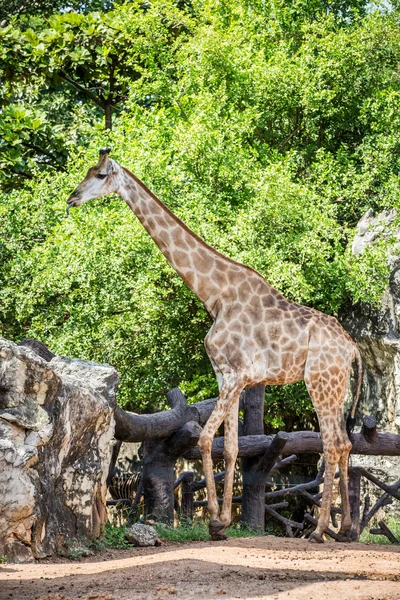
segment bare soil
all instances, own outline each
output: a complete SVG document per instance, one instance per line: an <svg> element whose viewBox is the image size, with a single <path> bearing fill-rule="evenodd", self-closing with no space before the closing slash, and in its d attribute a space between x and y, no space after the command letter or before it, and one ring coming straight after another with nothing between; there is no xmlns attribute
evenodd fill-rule
<svg viewBox="0 0 400 600"><path fill-rule="evenodd" d="M400 600L400 547L357 544L326 543L322 545L311 544L301 539L288 539L269 537L231 538L226 542L198 542L182 544L168 544L155 548L105 551L78 562L62 560L22 565L0 565L0 600L106 600L245 599L304 600Z"/></svg>

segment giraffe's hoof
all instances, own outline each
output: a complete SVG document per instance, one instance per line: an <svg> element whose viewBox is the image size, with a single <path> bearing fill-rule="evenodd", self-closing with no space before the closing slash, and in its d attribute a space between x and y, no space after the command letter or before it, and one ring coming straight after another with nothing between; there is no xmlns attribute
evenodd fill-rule
<svg viewBox="0 0 400 600"><path fill-rule="evenodd" d="M337 535L336 540L338 542L345 543L349 543L353 541L352 535L351 532L341 532L339 531Z"/></svg>
<svg viewBox="0 0 400 600"><path fill-rule="evenodd" d="M316 533L317 532L312 532L308 539L309 542L312 543L324 543L324 541L323 536Z"/></svg>
<svg viewBox="0 0 400 600"><path fill-rule="evenodd" d="M225 533L226 526L218 521L212 521L209 526L209 530L210 536L212 541L220 541L227 540L227 536Z"/></svg>

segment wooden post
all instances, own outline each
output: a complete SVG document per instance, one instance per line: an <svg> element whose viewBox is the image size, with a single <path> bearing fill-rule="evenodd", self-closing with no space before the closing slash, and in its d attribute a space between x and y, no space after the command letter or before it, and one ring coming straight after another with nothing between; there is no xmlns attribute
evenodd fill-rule
<svg viewBox="0 0 400 600"><path fill-rule="evenodd" d="M349 470L349 491L350 511L352 523L352 539L355 541L359 539L360 533L360 493L361 471L360 467L351 467Z"/></svg>
<svg viewBox="0 0 400 600"><path fill-rule="evenodd" d="M122 445L122 441L116 441L116 442L113 447L111 459L106 483L108 487L109 486L116 469L116 465L118 458L119 453Z"/></svg>
<svg viewBox="0 0 400 600"><path fill-rule="evenodd" d="M194 480L194 472L187 472L182 480L181 489L181 519L188 522L193 520L193 514L194 506L193 504L194 500L194 493L192 488L192 484Z"/></svg>
<svg viewBox="0 0 400 600"><path fill-rule="evenodd" d="M367 442L372 443L375 439L377 434L376 427L377 423L376 422L376 418L372 416L363 416L363 423L361 433Z"/></svg>
<svg viewBox="0 0 400 600"><path fill-rule="evenodd" d="M163 522L172 523L174 516L174 498L175 462L178 457L197 444L201 431L200 425L195 422L189 422L179 428L173 435L166 439L154 441L148 441L144 443L143 469L143 478L145 509L145 516L147 520L153 520L157 522Z"/></svg>
<svg viewBox="0 0 400 600"><path fill-rule="evenodd" d="M261 473L255 471L259 461L259 457L242 458L242 475L243 481L242 504L242 513L241 520L242 524L256 531L263 532L265 525L265 481ZM244 414L243 431L244 435L262 435L264 432L264 404L265 386L262 385L246 390L244 396Z"/></svg>

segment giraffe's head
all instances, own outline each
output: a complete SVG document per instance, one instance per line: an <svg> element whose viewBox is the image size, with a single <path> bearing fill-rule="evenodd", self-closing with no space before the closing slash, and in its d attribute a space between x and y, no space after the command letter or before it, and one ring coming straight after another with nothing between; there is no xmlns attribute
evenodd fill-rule
<svg viewBox="0 0 400 600"><path fill-rule="evenodd" d="M118 193L120 183L120 179L119 175L120 169L119 165L113 160L109 158L110 149L100 149L99 161L97 165L90 168L82 182L75 189L67 200L67 213L70 208L78 206L94 198L99 198L111 193Z"/></svg>

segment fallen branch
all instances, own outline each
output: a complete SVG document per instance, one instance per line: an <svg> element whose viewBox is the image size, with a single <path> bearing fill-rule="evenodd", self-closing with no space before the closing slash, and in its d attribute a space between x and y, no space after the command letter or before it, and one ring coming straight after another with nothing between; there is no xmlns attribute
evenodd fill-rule
<svg viewBox="0 0 400 600"><path fill-rule="evenodd" d="M370 529L370 533L374 535L381 535L385 536L389 539L391 543L395 544L399 544L400 542L400 541L392 532L386 525L383 521L378 521L379 528L376 528Z"/></svg>
<svg viewBox="0 0 400 600"><path fill-rule="evenodd" d="M366 498L366 502L365 504L363 516L360 523L360 534L378 511L380 509L384 507L393 503L392 498L385 492L376 502L373 507L369 510L369 497Z"/></svg>

